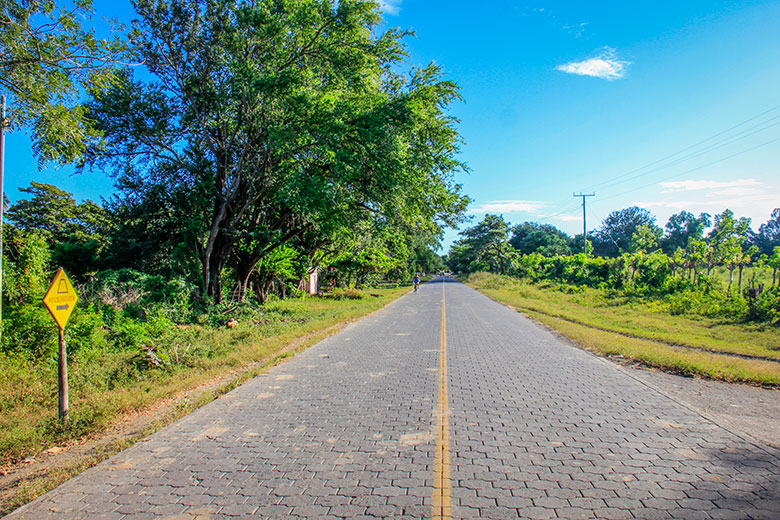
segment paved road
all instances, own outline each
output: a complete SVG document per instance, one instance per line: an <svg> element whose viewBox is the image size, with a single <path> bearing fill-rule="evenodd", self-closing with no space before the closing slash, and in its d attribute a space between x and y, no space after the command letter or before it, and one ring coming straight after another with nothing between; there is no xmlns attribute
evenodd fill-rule
<svg viewBox="0 0 780 520"><path fill-rule="evenodd" d="M716 424L637 379L624 370L567 344L518 314L449 279L423 285L418 294L410 294L107 461L86 472L13 514L9 518L327 518L652 518L780 518L780 451L752 442Z"/></svg>

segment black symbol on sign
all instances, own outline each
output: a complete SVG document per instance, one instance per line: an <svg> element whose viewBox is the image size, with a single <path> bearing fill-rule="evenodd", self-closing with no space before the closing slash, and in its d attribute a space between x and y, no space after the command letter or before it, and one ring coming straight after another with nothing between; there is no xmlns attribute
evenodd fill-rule
<svg viewBox="0 0 780 520"><path fill-rule="evenodd" d="M63 279L62 278L59 282L57 294L66 294L69 292L68 289L67 282Z"/></svg>
<svg viewBox="0 0 780 520"><path fill-rule="evenodd" d="M58 305L56 308L56 310L66 310L70 307L66 304L64 305Z"/></svg>

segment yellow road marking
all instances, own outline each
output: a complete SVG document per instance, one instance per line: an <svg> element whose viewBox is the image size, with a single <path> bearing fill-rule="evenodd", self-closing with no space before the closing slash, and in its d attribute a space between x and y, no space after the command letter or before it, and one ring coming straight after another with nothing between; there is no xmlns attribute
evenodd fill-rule
<svg viewBox="0 0 780 520"><path fill-rule="evenodd" d="M442 286L441 344L440 351L438 424L437 433L437 445L435 459L435 467L433 505L432 516L434 520L451 518L451 492L450 469L449 430L448 385L447 361L446 322L445 291L445 285L443 281Z"/></svg>

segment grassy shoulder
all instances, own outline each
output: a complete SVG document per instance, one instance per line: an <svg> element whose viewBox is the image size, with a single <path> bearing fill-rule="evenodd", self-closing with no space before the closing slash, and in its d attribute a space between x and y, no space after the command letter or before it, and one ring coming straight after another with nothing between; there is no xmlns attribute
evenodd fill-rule
<svg viewBox="0 0 780 520"><path fill-rule="evenodd" d="M717 319L671 315L656 302L644 302L622 297L608 295L605 291L587 288L575 288L553 284L532 284L513 278L484 273L470 275L466 283L492 298L531 316L586 348L603 355L618 356L672 372L707 377L720 380L780 387L780 361L780 341L780 330L776 326L735 323Z"/></svg>
<svg viewBox="0 0 780 520"><path fill-rule="evenodd" d="M305 298L273 302L240 317L235 327L184 326L168 331L156 345L146 345L139 350L80 349L69 358L70 418L63 426L57 418L57 375L56 358L46 359L34 364L9 357L0 357L0 467L11 468L25 458L32 459L50 450L78 444L88 437L98 435L137 414L189 391L187 398L178 401L174 410L151 428L156 429L204 404L297 351L309 346L338 330L343 325L377 310L408 291L408 287L398 288L372 289L363 293L339 294L340 298ZM12 497L7 497L1 510L17 507L125 446L131 441L124 439L105 449L102 456L91 455L69 463L67 468L52 468L37 482L28 482ZM204 385L211 381L222 381L220 385ZM192 390L208 388L199 393Z"/></svg>

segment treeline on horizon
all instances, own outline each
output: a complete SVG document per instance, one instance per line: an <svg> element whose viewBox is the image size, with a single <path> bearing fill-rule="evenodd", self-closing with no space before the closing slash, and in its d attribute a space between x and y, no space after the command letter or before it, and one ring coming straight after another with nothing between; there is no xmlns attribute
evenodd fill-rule
<svg viewBox="0 0 780 520"><path fill-rule="evenodd" d="M453 244L445 259L449 269L459 273L490 272L522 278L535 282L552 282L619 292L624 295L663 300L666 309L675 313L688 313L723 317L728 319L778 322L780 318L780 287L778 277L780 266L780 207L774 210L768 220L753 231L750 218L737 217L728 209L714 216L704 213L697 215L684 211L672 215L663 228L656 224L656 218L647 210L634 206L610 213L597 229L587 234L587 249L582 235L571 237L553 225L528 222L513 226L500 215L486 215L481 222L461 232L461 238ZM743 275L746 268L752 270L745 284Z"/></svg>

